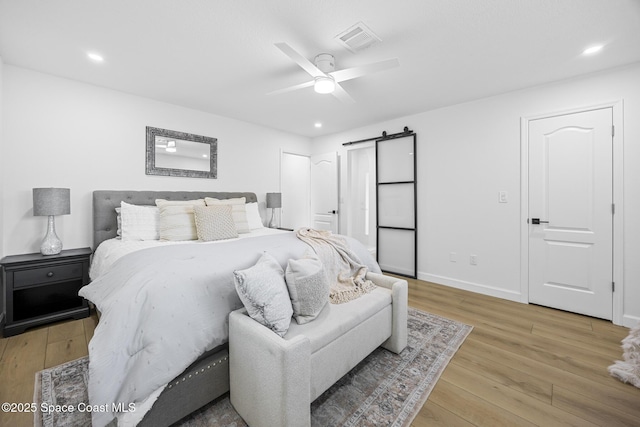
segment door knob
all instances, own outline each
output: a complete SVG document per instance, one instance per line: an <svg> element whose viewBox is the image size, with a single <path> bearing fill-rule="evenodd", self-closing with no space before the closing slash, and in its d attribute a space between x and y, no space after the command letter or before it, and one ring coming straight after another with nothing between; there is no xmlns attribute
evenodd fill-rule
<svg viewBox="0 0 640 427"><path fill-rule="evenodd" d="M549 221L543 221L538 218L532 218L531 220L532 224L536 224L549 223Z"/></svg>

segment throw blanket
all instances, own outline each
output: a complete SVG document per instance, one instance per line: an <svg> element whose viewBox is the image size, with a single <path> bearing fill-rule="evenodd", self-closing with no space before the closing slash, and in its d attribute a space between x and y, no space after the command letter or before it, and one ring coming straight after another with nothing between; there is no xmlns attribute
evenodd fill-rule
<svg viewBox="0 0 640 427"><path fill-rule="evenodd" d="M323 264L328 279L331 284L329 298L331 303L338 304L350 301L373 290L376 286L369 280L365 279L367 268L350 248L343 236L333 235L330 231L301 228L296 233L297 237L312 247Z"/></svg>
<svg viewBox="0 0 640 427"><path fill-rule="evenodd" d="M611 375L626 383L630 383L636 387L640 388L640 323L632 328L628 336L622 340L623 357L624 361L617 361L608 368Z"/></svg>

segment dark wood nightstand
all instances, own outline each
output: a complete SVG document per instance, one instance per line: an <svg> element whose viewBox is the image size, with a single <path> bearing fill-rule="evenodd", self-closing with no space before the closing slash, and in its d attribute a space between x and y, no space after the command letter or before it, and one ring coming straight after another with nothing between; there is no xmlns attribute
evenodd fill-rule
<svg viewBox="0 0 640 427"><path fill-rule="evenodd" d="M92 251L89 247L80 249L64 250L58 255L43 255L39 253L3 257L0 261L2 268L2 278L6 307L6 323L3 330L6 337L22 333L28 328L68 318L80 319L89 316L90 309L86 300L78 295L79 288L89 283L89 264Z"/></svg>

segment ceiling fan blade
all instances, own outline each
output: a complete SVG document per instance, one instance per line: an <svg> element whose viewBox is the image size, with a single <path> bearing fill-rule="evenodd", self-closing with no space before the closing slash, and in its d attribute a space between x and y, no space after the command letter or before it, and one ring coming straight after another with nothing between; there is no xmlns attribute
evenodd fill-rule
<svg viewBox="0 0 640 427"><path fill-rule="evenodd" d="M267 95L276 95L281 94L300 89L308 87L313 86L315 82L316 81L312 80L307 82L292 86L274 91L267 93Z"/></svg>
<svg viewBox="0 0 640 427"><path fill-rule="evenodd" d="M329 73L334 78L336 82L340 82L349 80L369 74L397 67L400 65L397 57L392 59L386 60L369 64L336 71Z"/></svg>
<svg viewBox="0 0 640 427"><path fill-rule="evenodd" d="M326 74L319 69L311 62L296 51L286 43L283 42L279 43L275 43L276 48L277 47L286 55L313 77L326 76Z"/></svg>
<svg viewBox="0 0 640 427"><path fill-rule="evenodd" d="M349 103L354 103L356 102L340 85L336 83L335 88L335 89L332 93L332 95L344 103L351 104Z"/></svg>

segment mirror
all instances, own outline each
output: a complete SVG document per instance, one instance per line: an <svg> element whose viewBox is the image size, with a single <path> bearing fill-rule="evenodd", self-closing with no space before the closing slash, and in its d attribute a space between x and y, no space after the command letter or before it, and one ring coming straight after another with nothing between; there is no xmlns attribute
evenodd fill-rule
<svg viewBox="0 0 640 427"><path fill-rule="evenodd" d="M217 139L198 135L151 127L146 127L146 175L155 175L206 178L217 179Z"/></svg>

